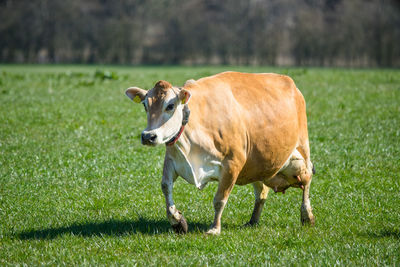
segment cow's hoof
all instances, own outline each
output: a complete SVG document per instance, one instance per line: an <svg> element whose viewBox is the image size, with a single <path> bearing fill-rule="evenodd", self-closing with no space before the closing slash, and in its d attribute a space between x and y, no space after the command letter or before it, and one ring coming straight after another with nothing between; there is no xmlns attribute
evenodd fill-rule
<svg viewBox="0 0 400 267"><path fill-rule="evenodd" d="M214 228L209 229L206 233L206 235L219 235L220 233L220 229Z"/></svg>
<svg viewBox="0 0 400 267"><path fill-rule="evenodd" d="M313 226L315 223L315 218L313 214L312 213L311 207L307 207L304 203L301 206L301 222L303 226L309 225Z"/></svg>
<svg viewBox="0 0 400 267"><path fill-rule="evenodd" d="M302 225L305 226L309 225L310 226L314 226L315 224L315 217L313 216L308 217L308 216L306 217L302 217L301 220Z"/></svg>
<svg viewBox="0 0 400 267"><path fill-rule="evenodd" d="M184 217L182 215L181 218L177 224L173 225L172 226L173 230L178 234L186 234L188 231L188 226L186 221Z"/></svg>

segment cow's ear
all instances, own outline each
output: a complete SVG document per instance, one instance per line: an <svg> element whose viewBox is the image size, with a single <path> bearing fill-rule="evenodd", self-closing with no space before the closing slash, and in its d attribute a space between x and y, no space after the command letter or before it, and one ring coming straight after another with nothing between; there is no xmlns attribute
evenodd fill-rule
<svg viewBox="0 0 400 267"><path fill-rule="evenodd" d="M188 90L184 89L180 89L182 90L179 93L179 99L180 99L182 104L187 104L189 102L191 95L191 94Z"/></svg>
<svg viewBox="0 0 400 267"><path fill-rule="evenodd" d="M136 87L131 87L127 89L125 93L130 99L137 103L138 103L142 102L145 98L147 91L143 89Z"/></svg>

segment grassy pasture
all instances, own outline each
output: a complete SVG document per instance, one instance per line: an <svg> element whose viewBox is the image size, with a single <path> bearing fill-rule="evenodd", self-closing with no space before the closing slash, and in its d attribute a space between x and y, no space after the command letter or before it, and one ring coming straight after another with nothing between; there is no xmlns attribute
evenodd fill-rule
<svg viewBox="0 0 400 267"><path fill-rule="evenodd" d="M148 67L0 65L0 265L76 264L185 265L400 265L400 70L375 70L225 67ZM316 227L301 227L300 222L301 193L299 189L289 189L285 195L270 193L259 226L251 228L241 227L250 217L254 200L251 186L235 187L224 212L222 234L217 237L204 236L204 232L212 222L213 213L212 200L217 184L210 184L201 192L179 178L174 188L174 196L177 207L183 212L189 224L189 234L177 237L171 230L165 215L164 200L160 187L164 147L148 148L140 145L139 136L146 123L143 107L132 103L123 93L125 88L134 85L148 89L161 78L181 86L187 79L204 77L225 70L236 70L250 72L276 72L290 75L306 97L312 158L317 170L311 189L311 201L316 219Z"/></svg>

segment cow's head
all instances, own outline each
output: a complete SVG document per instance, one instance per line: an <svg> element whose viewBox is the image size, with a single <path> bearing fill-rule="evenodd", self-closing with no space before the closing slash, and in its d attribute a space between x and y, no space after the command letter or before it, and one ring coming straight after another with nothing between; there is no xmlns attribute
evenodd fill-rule
<svg viewBox="0 0 400 267"><path fill-rule="evenodd" d="M165 81L159 81L152 89L148 91L135 87L128 88L126 91L126 95L135 102L143 104L147 115L147 126L141 135L141 144L153 146L165 143L173 139L178 133L182 125L184 105L188 103L191 95L187 90L174 87L169 83Z"/></svg>

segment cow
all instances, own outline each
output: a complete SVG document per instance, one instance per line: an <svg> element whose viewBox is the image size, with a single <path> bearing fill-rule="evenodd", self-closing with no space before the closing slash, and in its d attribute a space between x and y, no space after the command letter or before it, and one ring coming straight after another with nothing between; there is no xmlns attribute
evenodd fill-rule
<svg viewBox="0 0 400 267"><path fill-rule="evenodd" d="M178 175L201 190L211 181L218 181L218 187L213 202L215 213L213 222L206 234L217 235L221 233L221 217L229 196L235 184L240 185L252 184L254 188L255 202L251 218L247 225L257 224L270 188L277 192L283 192L290 187L302 189L303 196L300 211L302 224L315 224L309 197L310 184L314 170L310 157L305 100L292 79L288 76L270 73L256 73L224 72L212 76L186 82L183 87L176 87L165 81L159 81L148 91L135 87L128 88L125 93L130 99L143 104L147 115L147 126L141 134L141 144L151 146L166 144L166 149L161 186L165 198L167 217L173 229L178 233L186 233L188 229L187 223L181 212L176 207L173 200L173 185Z"/></svg>

